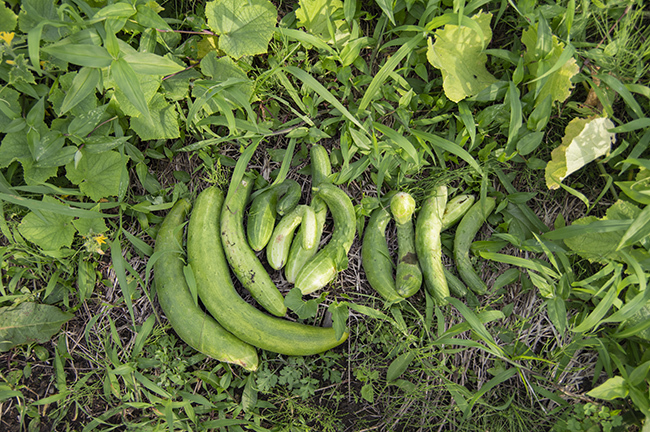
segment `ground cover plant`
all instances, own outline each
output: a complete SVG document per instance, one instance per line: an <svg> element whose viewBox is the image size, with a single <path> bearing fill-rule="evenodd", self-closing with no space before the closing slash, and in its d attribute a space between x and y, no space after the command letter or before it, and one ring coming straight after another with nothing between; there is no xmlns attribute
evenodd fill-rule
<svg viewBox="0 0 650 432"><path fill-rule="evenodd" d="M650 290L647 283L650 270L650 155L650 18L642 0L279 1L5 0L0 3L0 427L7 431L172 431L420 431L449 430L650 431ZM213 358L223 353L194 347L198 332L184 333L173 316L190 324L212 307L201 295L206 266L195 268L191 242L176 241L194 228L183 221L163 232L176 258L156 241L166 216L214 186L229 200L240 182L251 180L251 200L281 184L297 183L300 220L320 221L329 278L318 288L267 264L265 249L256 255L282 299L275 314L305 326L332 326L336 347L310 355L293 355L299 346L278 347L275 338L249 363ZM174 264L193 313L170 313L159 290L161 262ZM235 292L251 306L246 323L253 327L266 304L235 277L237 264L229 261ZM415 249L419 256L424 286L394 290L395 279L415 270L400 266ZM456 198L479 204L472 218L444 226L443 210ZM388 212L392 197L412 196L416 212L394 222ZM402 242L409 230L422 231L436 227L410 245ZM306 223L287 229L306 239Z"/></svg>

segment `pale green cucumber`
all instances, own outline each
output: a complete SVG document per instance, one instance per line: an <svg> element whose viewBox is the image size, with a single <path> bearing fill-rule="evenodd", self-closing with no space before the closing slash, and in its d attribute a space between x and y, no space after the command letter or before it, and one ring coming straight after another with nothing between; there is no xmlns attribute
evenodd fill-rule
<svg viewBox="0 0 650 432"><path fill-rule="evenodd" d="M325 224L328 211L326 205L320 200L318 201L322 204L319 211L314 211L314 217L313 226L309 226L311 222L307 221L302 222L295 239L302 239L309 235L305 230L313 231L313 235L314 243L312 248L306 247L304 241L293 241L290 248L286 264L284 270L285 279L291 283L295 283L298 273L309 260L316 254Z"/></svg>
<svg viewBox="0 0 650 432"><path fill-rule="evenodd" d="M159 256L154 265L154 281L159 304L175 331L182 340L198 351L220 361L236 364L250 371L258 370L259 360L255 348L239 339L225 329L212 317L198 307L191 294L183 272L184 265L182 249L182 235L186 214L190 207L189 201L180 199L165 218L158 233L153 253ZM198 275L208 268L191 265ZM206 265L210 267L211 261L207 260ZM197 206L204 207L197 200ZM190 239L188 233L188 244Z"/></svg>
<svg viewBox="0 0 650 432"><path fill-rule="evenodd" d="M277 190L278 200L276 209L278 214L282 216L292 210L297 206L302 195L302 191L299 183L291 179L285 179L284 181L272 187Z"/></svg>
<svg viewBox="0 0 650 432"><path fill-rule="evenodd" d="M462 194L456 196L448 201L442 218L442 226L441 231L445 231L457 223L472 206L476 198L472 195L466 194Z"/></svg>
<svg viewBox="0 0 650 432"><path fill-rule="evenodd" d="M272 314L278 316L283 316L287 313L284 303L284 298L275 285L261 262L248 244L244 230L243 220L246 204L252 190L254 180L250 175L245 175L236 189L227 200L221 213L221 237L227 260L236 276L242 284L259 304Z"/></svg>
<svg viewBox="0 0 650 432"><path fill-rule="evenodd" d="M202 286L202 290L210 294L201 299L207 309L223 327L242 340L258 348L273 352L287 355L300 356L317 354L338 346L348 338L348 332L344 333L340 339L336 339L335 330L330 327L322 327L307 325L268 315L243 300L234 288L224 254L224 249L220 240L222 230L217 224L208 221L220 221L220 212L226 211L226 207L215 205L207 208L203 220L204 226L196 228L202 233L200 247L193 248L188 251L192 265L205 270L196 273L196 286Z"/></svg>
<svg viewBox="0 0 650 432"><path fill-rule="evenodd" d="M469 254L471 244L476 235L496 206L496 199L491 197L487 197L476 202L467 212L463 217L457 227L454 238L454 257L460 277L471 290L480 295L487 293L487 286L478 275L472 265Z"/></svg>
<svg viewBox="0 0 650 432"><path fill-rule="evenodd" d="M272 235L276 221L276 211L278 195L276 189L270 188L255 197L252 201L247 216L247 239L250 247L257 252L261 251L268 243Z"/></svg>
<svg viewBox="0 0 650 432"><path fill-rule="evenodd" d="M422 284L423 278L419 263L415 246L415 235L412 217L415 210L415 201L410 194L403 192L398 192L391 198L390 205L391 211L396 224L398 247L398 258L396 266L395 289L399 295L406 298L411 296L418 292Z"/></svg>
<svg viewBox="0 0 650 432"><path fill-rule="evenodd" d="M279 270L286 264L293 238L294 232L299 225L304 221L312 227L301 232L301 238L299 239L304 246L314 247L316 242L315 240L316 230L314 226L316 218L313 209L306 205L299 205L284 216L277 225L266 248L267 261L273 269Z"/></svg>
<svg viewBox="0 0 650 432"><path fill-rule="evenodd" d="M438 304L446 304L446 299L450 294L448 285L445 277L442 259L442 249L441 238L442 218L447 200L447 187L443 185L434 189L424 201L419 212L416 223L415 239L417 256L422 270L426 288Z"/></svg>
<svg viewBox="0 0 650 432"><path fill-rule="evenodd" d="M324 201L332 214L334 225L334 230L331 238L327 245L322 249L306 263L297 276L295 286L299 288L303 294L308 294L322 288L334 279L338 272L346 268L348 264L347 255L354 240L356 229L356 217L353 204L347 194L338 187L328 183L323 183L312 189L317 197Z"/></svg>
<svg viewBox="0 0 650 432"><path fill-rule="evenodd" d="M386 302L396 303L404 299L398 294L395 288L395 282L393 278L393 266L386 238L386 227L390 220L390 213L381 206L372 212L367 225L364 231L361 254L363 267L369 284Z"/></svg>

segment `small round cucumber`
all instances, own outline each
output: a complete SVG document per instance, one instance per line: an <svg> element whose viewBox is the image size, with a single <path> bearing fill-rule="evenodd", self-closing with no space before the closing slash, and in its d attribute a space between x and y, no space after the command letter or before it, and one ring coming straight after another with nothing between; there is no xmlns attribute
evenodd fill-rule
<svg viewBox="0 0 650 432"><path fill-rule="evenodd" d="M226 330L213 318L197 306L186 282L183 270L184 264L182 256L182 227L190 205L188 201L180 199L165 218L157 235L154 251L159 257L154 265L154 273L155 287L159 303L168 320L180 338L196 350L220 361L236 364L250 371L258 370L259 360L255 348L241 340ZM197 280L202 272L209 271L207 267L191 266L197 273ZM203 205L197 201L199 208L195 213L201 213ZM201 295L201 289L197 287ZM190 239L188 233L188 244Z"/></svg>
<svg viewBox="0 0 650 432"><path fill-rule="evenodd" d="M349 333L345 332L338 340L335 331L332 327L322 327L307 325L268 315L243 300L233 286L220 237L222 230L217 223L211 221L220 221L220 212L226 212L226 206L212 205L206 208L201 226L197 226L197 232L201 232L200 244L188 250L189 259L196 268L206 270L197 272L196 277L197 286L201 286L206 295L202 300L206 308L223 327L242 340L258 348L277 353L296 356L301 356L317 354L338 346L347 339Z"/></svg>
<svg viewBox="0 0 650 432"><path fill-rule="evenodd" d="M273 315L282 316L286 315L286 307L284 303L284 298L271 279L265 268L247 242L246 236L244 232L243 217L247 201L251 193L254 181L253 176L245 175L235 191L227 200L221 213L221 237L227 260L236 276L242 284L251 294L260 305Z"/></svg>
<svg viewBox="0 0 650 432"><path fill-rule="evenodd" d="M426 284L425 285L434 299L439 304L446 304L446 299L450 294L448 285L445 277L442 259L442 249L441 238L442 218L447 200L447 187L443 185L433 190L424 201L417 217L415 234L416 242L416 251Z"/></svg>
<svg viewBox="0 0 650 432"><path fill-rule="evenodd" d="M390 220L390 213L382 207L380 207L372 211L367 225L364 231L361 256L366 278L372 288L387 302L396 303L404 299L398 294L395 288L395 282L393 278L393 266L386 238L386 227Z"/></svg>
<svg viewBox="0 0 650 432"><path fill-rule="evenodd" d="M353 204L347 194L339 188L329 183L323 183L316 187L312 188L318 198L323 200L331 212L334 222L334 230L331 238L327 245L308 261L299 273L295 284L303 294L309 294L324 287L335 278L338 272L346 268L348 264L347 255L355 238L356 228L356 217Z"/></svg>
<svg viewBox="0 0 650 432"><path fill-rule="evenodd" d="M391 211L396 224L398 247L398 258L396 269L395 288L398 294L405 298L413 295L418 292L422 284L423 277L418 260L415 245L415 236L412 218L415 208L415 201L410 194L403 192L398 192L392 198L390 202Z"/></svg>
<svg viewBox="0 0 650 432"><path fill-rule="evenodd" d="M472 265L469 254L471 244L476 235L496 206L496 199L491 197L487 197L476 202L467 212L463 217L457 227L454 239L454 257L460 277L471 290L480 295L487 293L487 286L478 275Z"/></svg>

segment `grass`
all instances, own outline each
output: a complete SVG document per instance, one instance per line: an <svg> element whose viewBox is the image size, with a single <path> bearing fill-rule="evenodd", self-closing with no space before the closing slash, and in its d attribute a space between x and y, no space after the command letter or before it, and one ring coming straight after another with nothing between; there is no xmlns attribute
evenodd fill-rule
<svg viewBox="0 0 650 432"><path fill-rule="evenodd" d="M444 89L441 73L428 62L426 37L419 40L413 28L445 13L464 13L467 2L441 2L427 10L421 2L346 2L335 15L321 17L324 28L307 27L303 33L294 22L300 2L275 2L281 26L297 33L275 33L265 54L233 60L221 53L211 76L206 64L195 65L202 35L185 33L162 36L166 44L155 45L158 54L169 53L195 74L184 93L173 101L167 77L155 94L168 101L180 123L179 137L141 140L136 118L109 87L100 96L115 116L88 130L115 139L125 133L136 138L110 149L106 157L122 152L131 158L122 165L129 184L97 200L66 175L74 159L57 167L57 173L35 185L26 179L29 165L20 158L1 166L2 220L0 242L0 307L39 302L72 312L75 317L44 341L26 343L0 353L0 429L10 432L55 431L353 431L641 431L647 414L647 341L637 335L621 339L616 334L627 327L591 315L608 296L607 276L579 289L570 282L583 281L603 268L557 241L540 242L540 224L550 230L588 215L604 218L622 193L614 180L631 180L636 168L623 176L617 163L630 156L647 162L647 149L637 147L648 127L618 134L622 154L596 161L563 180L568 189L548 190L543 171L573 118L608 113L619 127L648 113L650 16L636 2L516 2L490 1L481 6L493 13L488 69L502 85L493 100L452 102ZM359 236L348 253L348 265L328 288L317 315L329 319L326 306L348 302L350 339L327 354L296 358L260 351L261 367L254 375L202 355L178 339L155 299L150 262L157 230L168 206L181 196L192 198L211 183L227 188L243 149L260 138L261 129L273 131L262 139L248 166L268 181L282 171L303 186L304 201L309 201L309 145L324 144L359 215L367 216L387 190L409 189L419 202L434 185L447 183L451 192L487 193L498 198L499 208L480 232L474 249L539 262L558 277L475 256L474 263L489 287L501 287L447 306L435 305L424 289L398 306L388 307L368 284L362 267ZM544 137L530 153L508 156L506 144L525 137L536 102L526 82L536 78L527 64L524 79L514 84L517 62L525 50L519 36L533 24L542 35L544 24L563 43L572 42L580 69L569 99L553 105L542 128ZM0 41L5 87L21 97L2 96L8 110L18 107L21 119L37 115L35 91L48 102L43 125L29 126L43 135L65 125L64 136L85 151L93 145L69 134L68 125L83 112L59 116L45 89L63 85L60 76L79 69L46 55L45 47L59 37L46 32L40 45L47 74L39 76L28 62L30 44L17 26L14 45ZM27 214L39 215L42 196L86 210L98 200L109 217L101 232L78 229L71 243L53 249L27 237L23 222ZM253 97L243 103L237 92L224 90L198 108L197 81L220 81L213 74L237 66L252 80ZM629 304L642 289L634 274L647 275L647 249L641 241L618 279L612 313ZM197 30L205 15L205 3L194 0L159 1L173 29ZM589 393L615 375L626 381L624 398L600 398ZM292 288L278 271L270 274L284 295ZM391 253L397 253L394 224L387 230ZM572 331L590 317L598 324L584 332ZM575 14L569 34L565 9L574 6ZM118 32L137 48L138 33ZM550 44L551 33L537 39L539 50ZM345 42L326 41L337 27ZM443 246L451 248L453 229L443 235ZM526 223L525 206L539 220ZM5 197L31 199L26 207ZM3 140L9 129L3 116L0 120ZM296 151L284 162L286 149L295 143ZM519 132L513 129L518 110L522 117ZM196 123L183 123L191 111ZM90 283L79 279L83 268ZM356 47L354 38L368 37ZM246 300L252 299L237 285Z"/></svg>

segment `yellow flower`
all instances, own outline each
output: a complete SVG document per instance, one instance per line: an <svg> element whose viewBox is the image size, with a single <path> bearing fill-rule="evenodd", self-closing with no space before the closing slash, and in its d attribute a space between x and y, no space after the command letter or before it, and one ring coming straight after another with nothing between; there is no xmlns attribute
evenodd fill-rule
<svg viewBox="0 0 650 432"><path fill-rule="evenodd" d="M107 237L102 234L100 234L92 238L97 242L97 244L100 246L104 244L106 244Z"/></svg>
<svg viewBox="0 0 650 432"><path fill-rule="evenodd" d="M9 33L5 32L0 32L0 39L2 39L7 45L11 45L11 43L15 35L14 31Z"/></svg>

